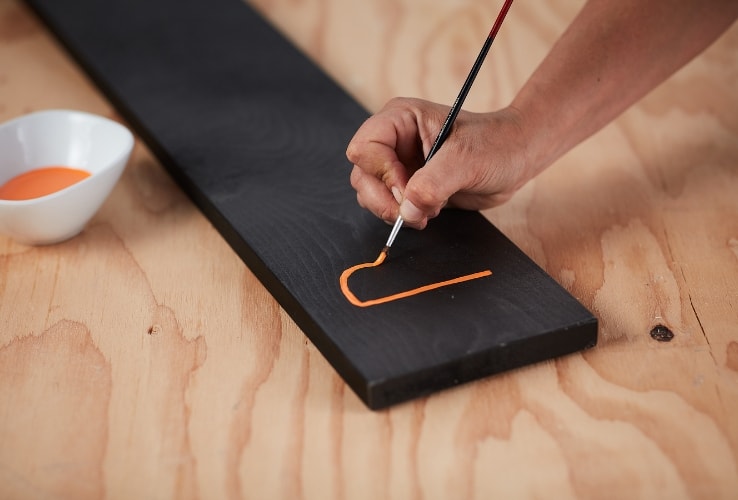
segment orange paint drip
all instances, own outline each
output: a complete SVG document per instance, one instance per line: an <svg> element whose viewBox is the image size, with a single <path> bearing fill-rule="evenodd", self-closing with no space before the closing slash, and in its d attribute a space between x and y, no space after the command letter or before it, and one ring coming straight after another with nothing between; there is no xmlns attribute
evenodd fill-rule
<svg viewBox="0 0 738 500"><path fill-rule="evenodd" d="M90 176L89 172L83 170L58 166L52 166L31 170L12 178L0 187L0 200L27 200L48 195L66 188Z"/></svg>
<svg viewBox="0 0 738 500"><path fill-rule="evenodd" d="M382 264L385 260L387 256L387 252L383 250L374 262L358 264L347 269L341 274L339 281L341 290L350 303L358 307L367 307L385 303L416 295L421 293L455 284L480 278L492 275L490 270L483 271L466 275L456 278L423 286L410 290L379 298L363 301L357 298L350 290L348 286L348 280L353 273L361 269L376 267Z"/></svg>

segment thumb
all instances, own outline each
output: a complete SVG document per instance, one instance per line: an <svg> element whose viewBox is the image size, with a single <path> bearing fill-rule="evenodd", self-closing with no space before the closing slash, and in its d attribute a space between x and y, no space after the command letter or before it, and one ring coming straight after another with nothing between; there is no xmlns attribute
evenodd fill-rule
<svg viewBox="0 0 738 500"><path fill-rule="evenodd" d="M416 171L407 183L403 195L403 200L400 206L400 214L406 223L414 227L423 228L427 223L428 219L435 217L446 204L449 198L461 188L461 180L449 170L449 164L438 154L422 168Z"/></svg>

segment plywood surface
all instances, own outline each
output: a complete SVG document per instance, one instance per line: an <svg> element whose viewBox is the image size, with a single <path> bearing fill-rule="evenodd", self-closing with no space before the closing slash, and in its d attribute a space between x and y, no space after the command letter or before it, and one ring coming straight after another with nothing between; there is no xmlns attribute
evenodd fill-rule
<svg viewBox="0 0 738 500"><path fill-rule="evenodd" d="M345 156L346 143L369 114L256 13L238 0L214 0L205 5L198 1L160 0L153 6L144 0L100 3L93 0L78 0L73 4L35 0L30 3L75 56L221 234L355 392L374 410L494 373L591 347L596 344L596 319L477 212L447 211L425 231L405 231L384 267L352 279L371 296L387 295L494 267L494 278L464 283L366 309L353 306L339 291L339 276L348 266L379 254L388 232L386 225L360 208L345 175L351 166Z"/></svg>
<svg viewBox="0 0 738 500"><path fill-rule="evenodd" d="M733 27L717 44L608 128L566 156L504 206L484 214L601 320L600 343L594 350L501 375L377 413L368 411L141 143L111 197L80 237L56 247L29 248L0 237L0 496L12 498L62 497L79 498L445 498L533 497L730 498L738 488L738 313L736 309L738 282L738 102L736 98L738 33ZM264 2L254 3L371 110L394 94L420 95L444 102L453 97L469 63L452 57L457 50L473 59L480 41L472 33L494 15L498 6L481 2ZM37 109L72 107L115 117L113 110L22 3L0 1L0 120ZM468 104L482 109L502 104L514 93L576 11L577 3L515 5L519 29L500 40ZM657 324L667 325L675 335L670 343L655 342L648 333ZM448 69L436 80L427 76L439 63Z"/></svg>

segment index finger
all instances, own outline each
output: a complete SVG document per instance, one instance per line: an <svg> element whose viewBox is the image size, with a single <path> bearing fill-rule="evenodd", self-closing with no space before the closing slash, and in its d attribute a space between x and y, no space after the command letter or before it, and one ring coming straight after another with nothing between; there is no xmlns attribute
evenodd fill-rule
<svg viewBox="0 0 738 500"><path fill-rule="evenodd" d="M367 120L357 131L347 147L347 157L355 165L368 174L380 179L390 189L394 186L403 189L410 175L422 165L422 149L415 114L407 109L389 105Z"/></svg>

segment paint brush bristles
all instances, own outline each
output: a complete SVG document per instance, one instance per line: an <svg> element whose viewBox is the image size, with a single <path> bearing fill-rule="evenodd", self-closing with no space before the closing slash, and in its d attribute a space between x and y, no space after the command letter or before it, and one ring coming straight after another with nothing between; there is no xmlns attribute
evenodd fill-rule
<svg viewBox="0 0 738 500"><path fill-rule="evenodd" d="M424 164L428 162L441 146L449 134L467 96L493 42L511 5L513 0L506 0L498 15L496 20L487 37L472 67L437 136L425 160ZM401 216L398 217L391 231L390 235L382 252L387 253L392 245L404 222Z"/></svg>

